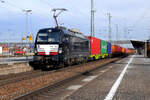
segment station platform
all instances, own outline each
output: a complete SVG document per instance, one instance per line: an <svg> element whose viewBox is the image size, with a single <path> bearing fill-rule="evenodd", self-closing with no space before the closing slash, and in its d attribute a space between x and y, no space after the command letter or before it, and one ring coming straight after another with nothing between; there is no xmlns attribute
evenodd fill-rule
<svg viewBox="0 0 150 100"><path fill-rule="evenodd" d="M44 98L39 96L38 100L41 98L44 100L150 100L150 59L146 58L143 57L145 56L139 55L131 55L119 61L110 64L91 72L87 75L84 75L76 79L69 82L63 84L53 89L45 94L45 95L49 95L45 97Z"/></svg>
<svg viewBox="0 0 150 100"><path fill-rule="evenodd" d="M143 57L145 56L135 55L133 56L131 56L123 60L113 64L113 68L109 71L98 77L91 82L87 85L81 88L66 99L64 100L150 100L150 59L146 58ZM123 73L122 73L124 70L124 76ZM122 76L122 79L119 78Z"/></svg>
<svg viewBox="0 0 150 100"><path fill-rule="evenodd" d="M25 57L3 57L5 58L1 57L0 58L0 68L2 64L15 63L22 63L26 62L33 61L33 56L27 56Z"/></svg>

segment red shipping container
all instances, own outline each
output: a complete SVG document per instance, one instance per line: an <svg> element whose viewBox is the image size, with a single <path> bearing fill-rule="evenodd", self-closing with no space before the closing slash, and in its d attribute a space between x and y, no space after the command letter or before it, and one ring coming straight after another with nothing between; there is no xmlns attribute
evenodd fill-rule
<svg viewBox="0 0 150 100"><path fill-rule="evenodd" d="M90 41L90 47L91 55L97 55L101 53L100 50L101 50L100 45L100 39L93 37L90 36L88 37Z"/></svg>
<svg viewBox="0 0 150 100"><path fill-rule="evenodd" d="M119 53L123 52L122 51L122 47L116 45L112 45L112 54Z"/></svg>
<svg viewBox="0 0 150 100"><path fill-rule="evenodd" d="M130 49L129 50L128 48L127 53L130 54L136 53L136 50Z"/></svg>
<svg viewBox="0 0 150 100"><path fill-rule="evenodd" d="M127 49L125 47L125 53L124 51L125 55L127 53Z"/></svg>
<svg viewBox="0 0 150 100"><path fill-rule="evenodd" d="M117 47L117 53L122 53L122 47L118 46L117 45L118 49Z"/></svg>
<svg viewBox="0 0 150 100"><path fill-rule="evenodd" d="M115 46L113 44L111 47L111 53L114 54L115 52Z"/></svg>

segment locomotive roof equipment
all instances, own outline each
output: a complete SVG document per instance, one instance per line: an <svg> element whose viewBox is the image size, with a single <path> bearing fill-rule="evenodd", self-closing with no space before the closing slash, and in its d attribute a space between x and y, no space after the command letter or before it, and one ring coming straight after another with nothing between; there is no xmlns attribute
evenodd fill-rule
<svg viewBox="0 0 150 100"><path fill-rule="evenodd" d="M63 8L55 8L51 10L54 12L53 16L55 20L57 28L59 26L58 23L57 18L63 11L67 11L67 9ZM58 10L59 12L56 14L56 13Z"/></svg>

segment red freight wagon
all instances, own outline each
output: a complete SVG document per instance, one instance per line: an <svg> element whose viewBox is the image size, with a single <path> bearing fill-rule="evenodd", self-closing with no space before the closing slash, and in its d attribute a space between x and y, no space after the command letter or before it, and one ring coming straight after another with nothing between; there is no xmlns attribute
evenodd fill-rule
<svg viewBox="0 0 150 100"><path fill-rule="evenodd" d="M90 36L88 37L90 41L90 50L91 48L90 52L91 50L91 55L100 55L100 39L93 37Z"/></svg>
<svg viewBox="0 0 150 100"><path fill-rule="evenodd" d="M115 51L115 46L113 44L111 47L111 53L113 54Z"/></svg>
<svg viewBox="0 0 150 100"><path fill-rule="evenodd" d="M117 47L117 53L122 53L122 47L118 46Z"/></svg>
<svg viewBox="0 0 150 100"><path fill-rule="evenodd" d="M128 54L132 54L136 52L136 51L132 49L128 49L127 52Z"/></svg>
<svg viewBox="0 0 150 100"><path fill-rule="evenodd" d="M116 45L112 45L112 54L121 53L122 51L122 47Z"/></svg>
<svg viewBox="0 0 150 100"><path fill-rule="evenodd" d="M122 48L122 53L126 54L127 53L127 49L126 48Z"/></svg>
<svg viewBox="0 0 150 100"><path fill-rule="evenodd" d="M127 54L127 49L125 47L125 52L123 53Z"/></svg>

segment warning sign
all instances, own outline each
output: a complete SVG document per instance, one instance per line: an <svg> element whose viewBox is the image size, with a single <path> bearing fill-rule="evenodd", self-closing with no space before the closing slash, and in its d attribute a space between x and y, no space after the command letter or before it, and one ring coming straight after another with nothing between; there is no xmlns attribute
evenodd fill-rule
<svg viewBox="0 0 150 100"><path fill-rule="evenodd" d="M22 37L22 40L25 40L25 37Z"/></svg>
<svg viewBox="0 0 150 100"><path fill-rule="evenodd" d="M32 40L32 36L30 34L29 38L30 42Z"/></svg>

